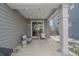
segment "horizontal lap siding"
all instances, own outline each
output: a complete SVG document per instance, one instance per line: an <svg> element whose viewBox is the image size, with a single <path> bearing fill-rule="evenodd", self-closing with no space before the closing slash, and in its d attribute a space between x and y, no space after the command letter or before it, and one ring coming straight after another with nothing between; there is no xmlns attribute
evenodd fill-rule
<svg viewBox="0 0 79 59"><path fill-rule="evenodd" d="M27 26L26 20L19 12L15 11L14 11L6 6L5 4L0 4L0 47L14 48L17 46L20 40L20 36L25 33L26 33L26 27L27 29L26 25Z"/></svg>
<svg viewBox="0 0 79 59"><path fill-rule="evenodd" d="M79 4L74 4L74 8L71 9L69 6L69 24L71 24L69 27L69 37L75 39L79 40Z"/></svg>

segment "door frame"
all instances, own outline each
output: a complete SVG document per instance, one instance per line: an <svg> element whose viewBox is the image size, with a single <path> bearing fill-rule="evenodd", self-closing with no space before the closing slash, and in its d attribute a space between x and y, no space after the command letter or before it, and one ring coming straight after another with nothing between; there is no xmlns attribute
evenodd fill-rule
<svg viewBox="0 0 79 59"><path fill-rule="evenodd" d="M32 22L43 22L43 32L44 34L45 30L44 28L45 28L44 24L44 20L31 20L31 37L34 38L32 35Z"/></svg>

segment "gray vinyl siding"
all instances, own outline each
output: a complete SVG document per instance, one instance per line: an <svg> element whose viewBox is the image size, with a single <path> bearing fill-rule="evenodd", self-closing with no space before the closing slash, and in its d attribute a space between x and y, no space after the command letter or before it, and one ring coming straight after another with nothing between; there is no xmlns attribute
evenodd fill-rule
<svg viewBox="0 0 79 59"><path fill-rule="evenodd" d="M70 8L69 6L69 24L71 24L71 26L69 26L69 37L75 39L79 40L79 4L75 3L77 4L74 4L75 7L71 9Z"/></svg>
<svg viewBox="0 0 79 59"><path fill-rule="evenodd" d="M55 16L50 20L49 21L49 25L51 32L50 30L50 35L57 35L58 34L59 36L59 30L61 30L59 26L59 16L58 18L59 14L58 14Z"/></svg>
<svg viewBox="0 0 79 59"><path fill-rule="evenodd" d="M14 48L19 44L20 40L20 36L25 33L28 33L26 31L27 27L25 26L27 26L26 19L18 12L11 9L4 4L0 4L0 47L13 48Z"/></svg>

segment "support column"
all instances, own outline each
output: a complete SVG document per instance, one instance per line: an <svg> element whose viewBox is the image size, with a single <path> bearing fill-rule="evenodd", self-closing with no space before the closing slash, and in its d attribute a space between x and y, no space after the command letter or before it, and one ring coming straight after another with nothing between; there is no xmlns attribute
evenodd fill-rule
<svg viewBox="0 0 79 59"><path fill-rule="evenodd" d="M68 10L68 4L62 4L62 5L59 12L60 12L60 19L59 17L60 21L60 41L61 51L63 55L68 55L68 17L69 19Z"/></svg>

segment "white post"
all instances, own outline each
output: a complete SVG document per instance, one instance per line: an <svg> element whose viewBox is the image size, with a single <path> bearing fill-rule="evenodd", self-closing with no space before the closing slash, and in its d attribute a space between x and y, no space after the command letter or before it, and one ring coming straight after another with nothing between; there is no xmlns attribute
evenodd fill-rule
<svg viewBox="0 0 79 59"><path fill-rule="evenodd" d="M68 16L69 18L68 11L68 4L62 4L61 8L60 9L60 19L59 17L60 23L60 42L61 50L63 55L68 55Z"/></svg>

